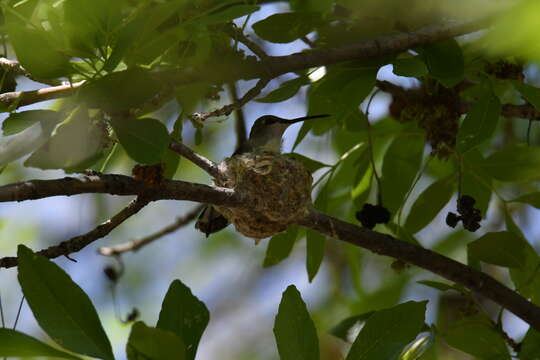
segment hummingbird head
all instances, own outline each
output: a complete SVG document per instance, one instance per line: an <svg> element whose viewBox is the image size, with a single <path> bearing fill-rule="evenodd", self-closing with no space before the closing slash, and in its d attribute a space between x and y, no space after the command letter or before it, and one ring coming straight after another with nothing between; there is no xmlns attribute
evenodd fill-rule
<svg viewBox="0 0 540 360"><path fill-rule="evenodd" d="M331 115L316 115L303 117L292 119L285 119L270 115L266 115L257 119L251 129L248 142L250 147L250 152L256 149L259 150L280 153L282 137L286 129L292 124L303 121L318 118L327 117Z"/></svg>

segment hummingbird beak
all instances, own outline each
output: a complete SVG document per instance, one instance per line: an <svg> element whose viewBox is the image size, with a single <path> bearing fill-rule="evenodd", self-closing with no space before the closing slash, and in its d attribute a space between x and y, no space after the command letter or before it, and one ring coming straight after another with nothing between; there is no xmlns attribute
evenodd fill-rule
<svg viewBox="0 0 540 360"><path fill-rule="evenodd" d="M292 119L282 119L280 122L280 123L288 125L294 124L295 123L304 121L312 119L328 117L331 115L327 114L324 114L322 115L314 115L308 116Z"/></svg>

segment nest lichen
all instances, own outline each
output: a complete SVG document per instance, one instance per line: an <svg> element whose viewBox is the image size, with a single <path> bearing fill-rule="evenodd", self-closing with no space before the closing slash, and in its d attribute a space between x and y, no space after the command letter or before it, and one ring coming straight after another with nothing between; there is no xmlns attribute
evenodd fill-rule
<svg viewBox="0 0 540 360"><path fill-rule="evenodd" d="M286 156L267 153L247 153L227 158L218 166L224 178L216 180L216 185L234 189L249 204L249 208L233 208L217 207L219 212L235 225L237 231L246 236L258 239L266 238L286 230L287 226L303 218L311 206L311 193L312 177L309 171L298 161Z"/></svg>

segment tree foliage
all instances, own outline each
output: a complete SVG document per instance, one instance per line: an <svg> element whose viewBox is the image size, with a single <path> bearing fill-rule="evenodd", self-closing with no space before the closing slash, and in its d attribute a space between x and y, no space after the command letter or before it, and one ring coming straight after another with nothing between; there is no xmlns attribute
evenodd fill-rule
<svg viewBox="0 0 540 360"><path fill-rule="evenodd" d="M480 359L538 359L540 336L540 258L524 222L525 204L540 209L540 146L535 124L540 118L540 92L537 3L531 0L495 5L488 1L289 0L276 5L274 1L196 0L62 0L12 0L0 2L3 56L0 60L0 111L5 113L0 140L0 165L8 170L21 167L62 170L80 177L7 184L0 187L0 201L21 201L60 195L99 193L139 196L130 205L94 230L38 252L19 244L17 256L0 259L1 267L18 266L18 282L39 325L51 339L51 345L13 329L0 328L0 356L115 359L111 342L88 295L51 258L69 254L104 236L153 200L178 199L249 208L233 191L181 181L186 162L179 163L180 154L215 177L217 166L185 146L189 142L206 147L227 136L245 142L244 105L258 103L279 107L292 99L302 102L308 115L332 115L304 122L288 155L300 162L314 175L313 210L301 221L269 239L263 267L279 266L304 239L306 276L313 282L325 260L332 264L340 280L326 310L311 310L294 284L284 290L274 323L275 352L282 359L335 359L326 353L326 332L352 345L339 345L343 359L445 359L450 347ZM128 359L194 359L211 316L206 306L181 280L173 280L164 298L157 323L133 322L125 350ZM433 305L420 290L410 302L404 296L420 275L420 284L440 292L439 317L426 319L426 309ZM197 216L199 208L147 241L101 250L102 255L122 255L186 224ZM326 138L326 161L299 152L298 147L309 137ZM512 312L530 325L524 338L505 331L503 310ZM236 133L220 130L218 139L208 127L209 118L226 116L236 113ZM121 158L134 167L131 175L109 174L111 160ZM375 104L383 104L383 92L391 96L386 115L374 121ZM372 292L364 282L375 271L382 285ZM388 262L359 250L359 246L395 258ZM296 50L285 55L269 56L283 45ZM43 85L29 91L27 79ZM248 80L258 80L254 86L245 88ZM449 280L431 279L430 272ZM486 305L486 300L495 301L497 308ZM50 107L41 102L56 99ZM369 267L368 261L385 263ZM114 270L107 275L117 282ZM419 273L411 265L423 268Z"/></svg>

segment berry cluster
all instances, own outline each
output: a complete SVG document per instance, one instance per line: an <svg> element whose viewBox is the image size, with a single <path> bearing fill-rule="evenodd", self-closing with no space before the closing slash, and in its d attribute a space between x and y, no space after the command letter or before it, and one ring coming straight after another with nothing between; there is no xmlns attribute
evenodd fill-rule
<svg viewBox="0 0 540 360"><path fill-rule="evenodd" d="M475 232L480 226L479 222L481 221L482 217L479 209L474 208L475 200L473 197L467 195L463 195L459 197L457 204L457 210L460 216L452 212L449 212L446 218L447 225L453 228L456 226L459 221L462 221L463 227L467 230L471 232Z"/></svg>
<svg viewBox="0 0 540 360"><path fill-rule="evenodd" d="M356 217L365 228L373 229L377 223L378 224L388 223L390 219L390 214L387 209L380 205L373 205L366 203L363 207L361 211L356 212Z"/></svg>

